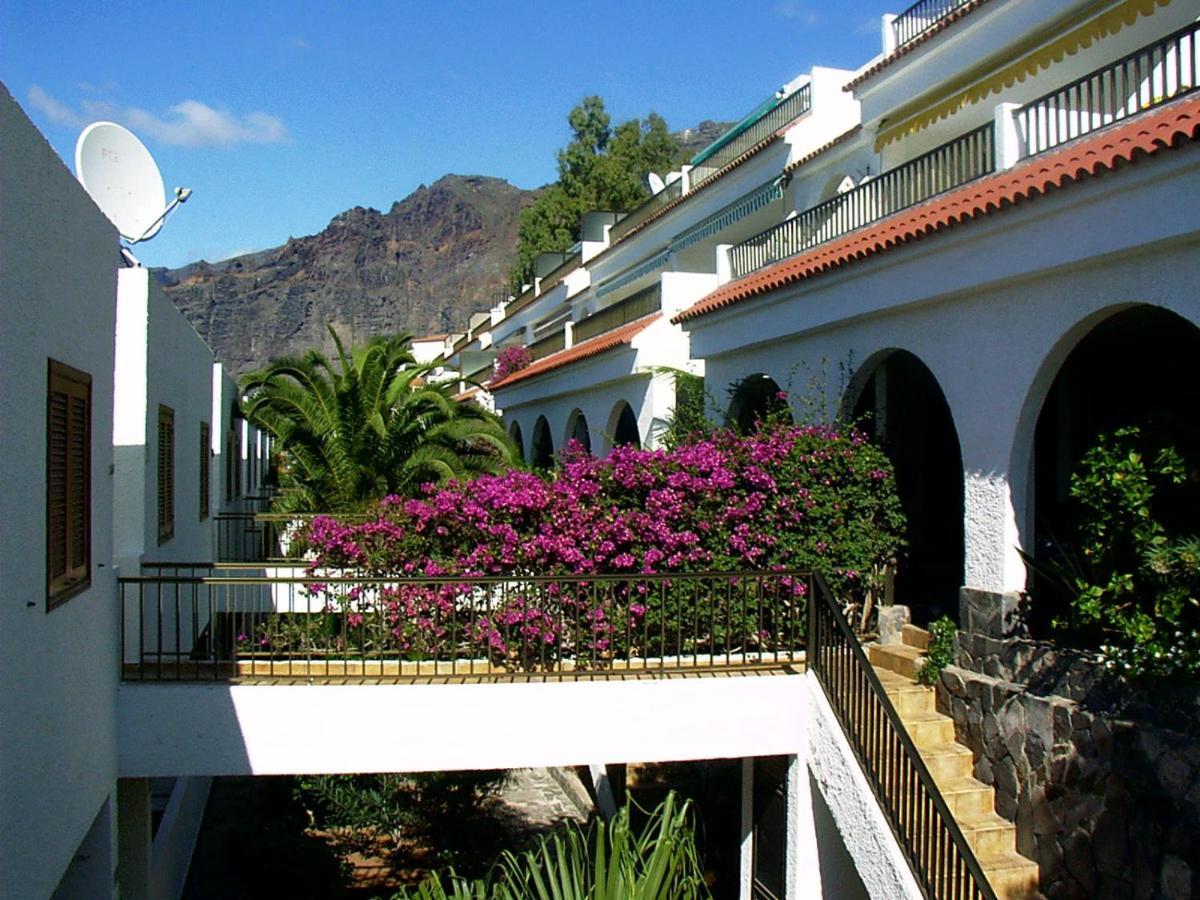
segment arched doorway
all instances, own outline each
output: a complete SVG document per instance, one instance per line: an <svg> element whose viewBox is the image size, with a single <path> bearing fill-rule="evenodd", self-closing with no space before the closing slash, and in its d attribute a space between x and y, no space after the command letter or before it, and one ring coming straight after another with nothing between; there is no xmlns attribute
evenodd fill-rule
<svg viewBox="0 0 1200 900"><path fill-rule="evenodd" d="M591 441L589 428L585 416L579 409L575 409L568 418L568 423L566 433L566 441L577 441L586 452L591 453Z"/></svg>
<svg viewBox="0 0 1200 900"><path fill-rule="evenodd" d="M747 434L755 430L759 421L786 408L786 400L781 389L775 380L764 373L757 373L745 377L734 386L732 393L727 418L727 424L741 433Z"/></svg>
<svg viewBox="0 0 1200 900"><path fill-rule="evenodd" d="M523 462L526 458L525 455L522 431L518 422L513 421L509 429L509 436L516 448L519 459Z"/></svg>
<svg viewBox="0 0 1200 900"><path fill-rule="evenodd" d="M609 431L612 435L612 446L625 446L640 447L641 441L636 417L630 405L624 401L620 401L614 409L613 413L610 417L610 426Z"/></svg>
<svg viewBox="0 0 1200 900"><path fill-rule="evenodd" d="M887 453L895 468L896 488L907 519L907 546L898 565L895 582L895 602L910 606L915 623L925 624L944 614L957 620L958 596L964 573L964 472L957 433L946 398L931 371L912 353L896 349L880 355L862 373L866 378L856 380L860 387L851 409L853 418Z"/></svg>
<svg viewBox="0 0 1200 900"><path fill-rule="evenodd" d="M1070 496L1072 474L1078 472L1084 456L1104 436L1131 425L1141 431L1139 442L1149 453L1173 445L1188 466L1189 479L1167 492L1159 491L1153 500L1153 515L1176 535L1200 532L1200 479L1196 470L1200 459L1200 380L1196 376L1196 360L1200 358L1200 328L1172 311L1140 304L1112 314L1087 331L1062 362L1042 402L1033 433L1032 467L1033 529L1032 555L1037 562L1028 586L1033 599L1029 609L1029 626L1036 635L1047 634L1051 620L1068 612L1068 595L1056 579L1045 577L1046 567L1058 562L1070 567L1081 507Z"/></svg>
<svg viewBox="0 0 1200 900"><path fill-rule="evenodd" d="M550 428L545 416L539 416L534 426L530 450L530 462L536 468L550 468L553 463L554 446Z"/></svg>

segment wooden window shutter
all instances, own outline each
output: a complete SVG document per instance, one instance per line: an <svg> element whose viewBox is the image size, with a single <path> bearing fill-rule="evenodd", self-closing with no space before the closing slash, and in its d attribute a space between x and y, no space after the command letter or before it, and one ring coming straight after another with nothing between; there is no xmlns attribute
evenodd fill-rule
<svg viewBox="0 0 1200 900"><path fill-rule="evenodd" d="M91 376L51 359L48 365L47 423L47 544L47 608L52 609L90 584L90 476Z"/></svg>
<svg viewBox="0 0 1200 900"><path fill-rule="evenodd" d="M211 449L211 430L209 422L200 422L199 453L199 517L202 522L210 516Z"/></svg>
<svg viewBox="0 0 1200 900"><path fill-rule="evenodd" d="M174 532L174 411L169 407L160 404L158 419L158 467L157 479L158 495L157 512L158 540L160 544L171 538Z"/></svg>

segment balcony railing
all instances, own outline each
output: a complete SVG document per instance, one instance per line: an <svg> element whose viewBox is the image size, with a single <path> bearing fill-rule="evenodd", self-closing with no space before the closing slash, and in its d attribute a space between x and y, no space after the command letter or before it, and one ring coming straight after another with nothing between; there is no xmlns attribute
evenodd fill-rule
<svg viewBox="0 0 1200 900"><path fill-rule="evenodd" d="M733 277L739 277L838 237L994 171L994 123L989 123L958 138L752 237L730 250Z"/></svg>
<svg viewBox="0 0 1200 900"><path fill-rule="evenodd" d="M666 185L663 189L649 197L610 228L610 243L614 243L622 238L634 228L644 222L655 212L682 195L683 182L681 178Z"/></svg>
<svg viewBox="0 0 1200 900"><path fill-rule="evenodd" d="M806 83L756 117L749 118L735 126L693 158L689 178L692 191L711 178L725 166L749 149L808 111L811 107L811 86Z"/></svg>
<svg viewBox="0 0 1200 900"><path fill-rule="evenodd" d="M1016 114L1026 156L1039 153L1141 112L1163 104L1193 91L1200 85L1200 40L1200 24L1193 23L1168 36L1023 106Z"/></svg>
<svg viewBox="0 0 1200 900"><path fill-rule="evenodd" d="M289 514L258 512L239 512L235 513L221 513L214 517L214 560L218 563L266 563L293 560L302 555L303 549L294 539L315 516L314 514ZM364 515L340 514L337 518L348 521L365 521L368 517Z"/></svg>
<svg viewBox="0 0 1200 900"><path fill-rule="evenodd" d="M581 253L577 252L567 256L561 263L539 280L538 294L539 296L555 286L559 282L580 265L582 257Z"/></svg>
<svg viewBox="0 0 1200 900"><path fill-rule="evenodd" d="M355 677L537 673L661 672L746 666L786 666L803 660L805 607L814 585L809 575L795 572L762 572L414 579L359 579L297 573L295 577L249 577L244 571L224 570L207 577L157 575L119 579L122 626L122 676L127 680L219 680L237 677Z"/></svg>
<svg viewBox="0 0 1200 900"><path fill-rule="evenodd" d="M561 324L558 329L545 336L534 341L527 347L532 361L537 361L565 348L565 327Z"/></svg>
<svg viewBox="0 0 1200 900"><path fill-rule="evenodd" d="M920 0L897 16L893 23L896 45L899 48L923 35L960 8L968 4L972 0Z"/></svg>
<svg viewBox="0 0 1200 900"><path fill-rule="evenodd" d="M809 606L809 641L808 668L814 672L925 896L958 900L997 900L975 856L850 627L819 578Z"/></svg>
<svg viewBox="0 0 1200 900"><path fill-rule="evenodd" d="M601 334L661 309L662 298L661 283L657 283L635 293L628 297L583 319L574 325L573 334L576 343Z"/></svg>

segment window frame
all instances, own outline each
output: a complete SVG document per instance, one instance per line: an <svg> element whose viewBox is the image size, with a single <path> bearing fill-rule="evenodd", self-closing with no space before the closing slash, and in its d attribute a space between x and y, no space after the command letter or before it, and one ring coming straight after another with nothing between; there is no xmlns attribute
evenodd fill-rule
<svg viewBox="0 0 1200 900"><path fill-rule="evenodd" d="M87 373L53 359L48 359L46 399L46 465L45 470L46 504L45 508L46 558L46 613L52 611L91 586L92 460L92 376ZM65 424L62 480L63 486L63 547L64 571L56 577L52 568L56 550L51 522L54 512L53 481L54 467L52 439L54 396L56 392L65 395L68 402ZM76 513L71 502L73 493L81 495L83 504L82 528L76 537L83 542L82 563L72 566L71 561L78 549L73 539L71 523ZM82 399L85 405L82 442L73 441L74 433L71 425L70 398ZM72 470L79 471L83 480L82 493L72 477ZM82 453L82 465L72 459L72 449Z"/></svg>
<svg viewBox="0 0 1200 900"><path fill-rule="evenodd" d="M157 473L157 515L158 545L163 544L173 538L175 521L175 422L174 409L160 403L158 408Z"/></svg>

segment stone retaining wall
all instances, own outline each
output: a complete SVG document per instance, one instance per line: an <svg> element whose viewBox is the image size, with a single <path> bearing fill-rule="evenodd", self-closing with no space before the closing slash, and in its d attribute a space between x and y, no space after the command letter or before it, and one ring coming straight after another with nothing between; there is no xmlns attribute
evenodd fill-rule
<svg viewBox="0 0 1200 900"><path fill-rule="evenodd" d="M1017 823L1019 851L1040 864L1042 892L1049 898L1200 898L1200 698L1193 692L1133 692L1088 655L1026 640L1000 639L960 632L957 665L943 671L938 688L938 709L955 720L957 739L975 752L975 777L995 787L997 812Z"/></svg>

